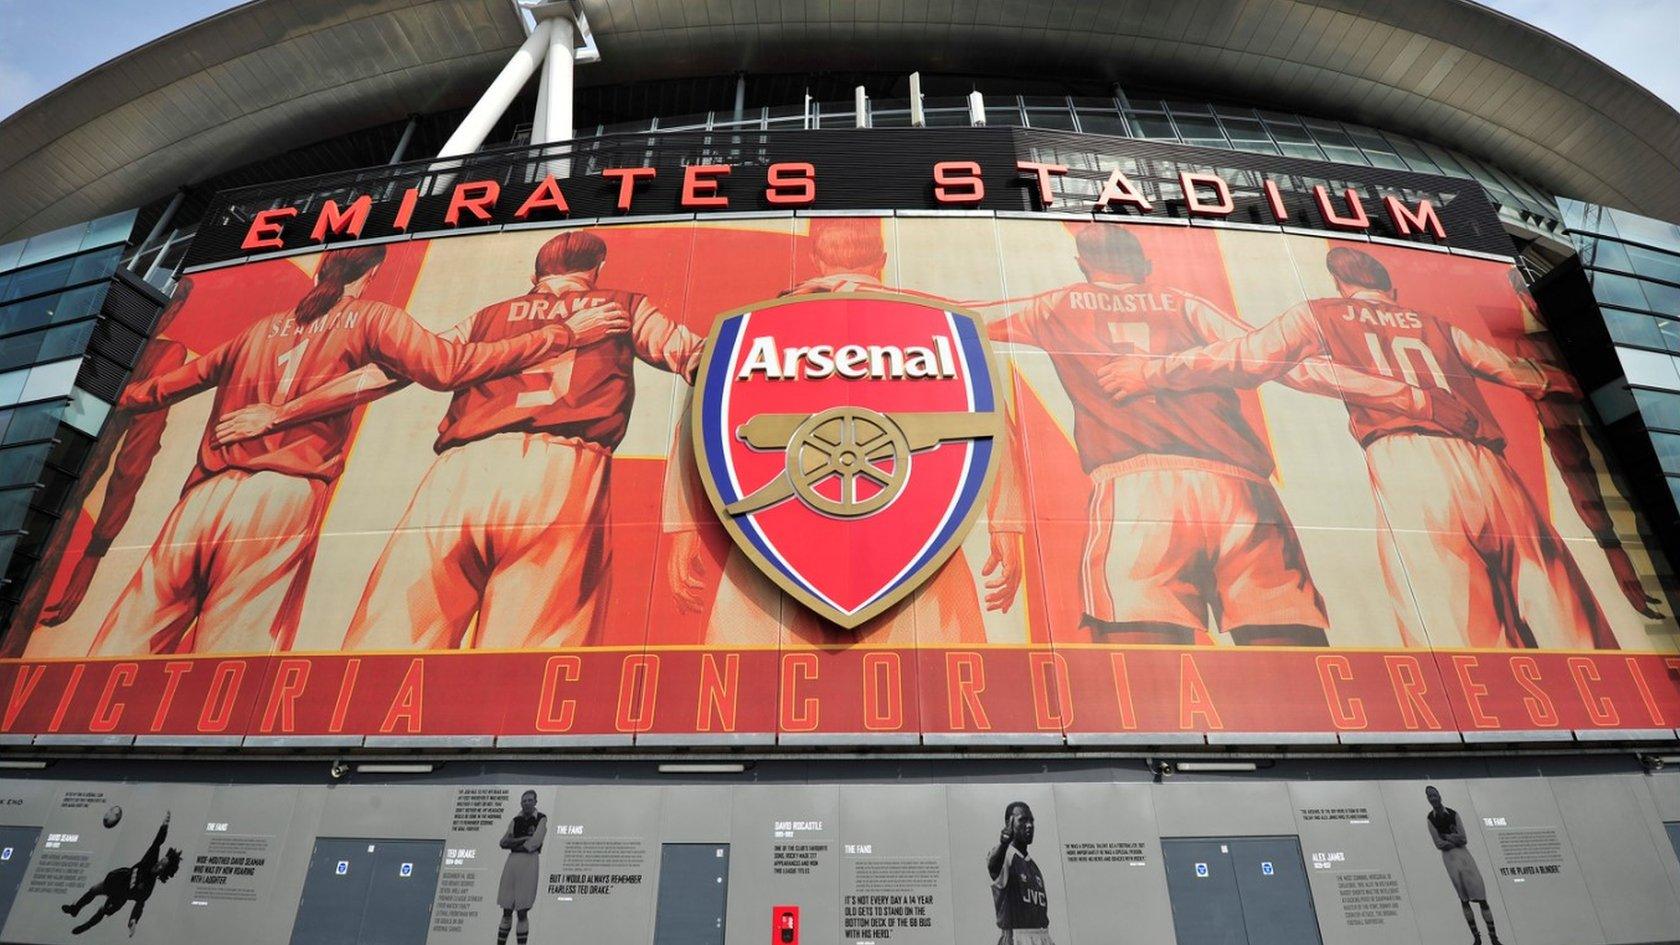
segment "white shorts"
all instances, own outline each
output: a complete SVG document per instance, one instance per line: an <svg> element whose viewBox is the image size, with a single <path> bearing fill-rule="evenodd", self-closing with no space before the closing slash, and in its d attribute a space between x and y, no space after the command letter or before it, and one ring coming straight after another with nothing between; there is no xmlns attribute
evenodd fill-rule
<svg viewBox="0 0 1680 945"><path fill-rule="evenodd" d="M595 443L540 434L503 433L447 449L427 472L374 569L345 639L347 649L397 650L566 647L585 645L599 629L612 561L608 531L610 451Z"/></svg>
<svg viewBox="0 0 1680 945"><path fill-rule="evenodd" d="M1464 439L1404 433L1382 437L1366 447L1369 474L1389 531L1378 550L1404 632L1411 642L1447 647L1495 647L1533 645L1545 648L1590 648L1605 619L1593 593L1560 536L1502 454Z"/></svg>

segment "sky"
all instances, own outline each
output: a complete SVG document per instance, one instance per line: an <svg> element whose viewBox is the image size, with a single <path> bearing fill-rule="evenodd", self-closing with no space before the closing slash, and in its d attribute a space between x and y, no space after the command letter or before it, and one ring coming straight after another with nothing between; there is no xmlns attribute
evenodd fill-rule
<svg viewBox="0 0 1680 945"><path fill-rule="evenodd" d="M0 0L0 119L78 75L130 49L238 3L227 0ZM1487 5L1562 37L1613 66L1680 109L1680 57L1675 56L1680 0L1483 0Z"/></svg>

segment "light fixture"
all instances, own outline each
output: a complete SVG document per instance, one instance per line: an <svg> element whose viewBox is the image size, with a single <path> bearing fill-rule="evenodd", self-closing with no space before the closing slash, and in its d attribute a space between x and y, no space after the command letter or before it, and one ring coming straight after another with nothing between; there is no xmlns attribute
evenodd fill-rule
<svg viewBox="0 0 1680 945"><path fill-rule="evenodd" d="M1251 772L1257 770L1258 765L1254 762L1224 761L1211 762L1207 761L1179 761L1174 765L1179 772L1187 773L1200 772L1206 773L1221 772Z"/></svg>
<svg viewBox="0 0 1680 945"><path fill-rule="evenodd" d="M13 770L40 770L46 768L50 762L39 760L0 760L0 769Z"/></svg>
<svg viewBox="0 0 1680 945"><path fill-rule="evenodd" d="M659 773L680 774L710 774L741 773L745 771L747 766L743 763L660 763L657 769Z"/></svg>
<svg viewBox="0 0 1680 945"><path fill-rule="evenodd" d="M355 766L358 773L379 774L420 774L429 773L434 770L435 765L428 763L359 763Z"/></svg>

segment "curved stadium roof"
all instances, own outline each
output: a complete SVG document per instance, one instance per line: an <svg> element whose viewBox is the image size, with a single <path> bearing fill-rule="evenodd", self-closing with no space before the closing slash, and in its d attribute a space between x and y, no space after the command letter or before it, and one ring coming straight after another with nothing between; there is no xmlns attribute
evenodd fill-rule
<svg viewBox="0 0 1680 945"><path fill-rule="evenodd" d="M582 0L603 60L578 71L582 85L733 73L913 71L1044 77L1050 62L1058 78L1131 82L1224 95L1406 133L1490 159L1560 194L1680 220L1680 114L1631 80L1564 41L1465 0ZM524 36L510 0L255 0L164 37L92 70L0 122L0 242L159 199L175 189L289 148L474 100Z"/></svg>

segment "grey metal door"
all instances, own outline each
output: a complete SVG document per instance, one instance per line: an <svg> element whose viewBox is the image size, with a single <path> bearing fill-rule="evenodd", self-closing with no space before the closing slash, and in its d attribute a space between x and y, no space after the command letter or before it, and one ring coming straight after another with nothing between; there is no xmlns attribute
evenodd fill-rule
<svg viewBox="0 0 1680 945"><path fill-rule="evenodd" d="M0 826L0 927L3 927L27 869L41 830L36 827Z"/></svg>
<svg viewBox="0 0 1680 945"><path fill-rule="evenodd" d="M360 939L363 914L367 906L368 890L373 877L378 841L335 838L318 838L315 843L291 936L291 945L356 945Z"/></svg>
<svg viewBox="0 0 1680 945"><path fill-rule="evenodd" d="M725 844L672 843L663 845L662 851L653 945L723 945L728 887L729 846Z"/></svg>
<svg viewBox="0 0 1680 945"><path fill-rule="evenodd" d="M376 848L362 921L359 942L363 945L424 945L429 928L444 847L441 841L404 840L396 841L375 841Z"/></svg>
<svg viewBox="0 0 1680 945"><path fill-rule="evenodd" d="M1248 945L1319 945L1321 938L1298 837L1257 837L1253 838L1233 838L1227 841L1239 891Z"/></svg>
<svg viewBox="0 0 1680 945"><path fill-rule="evenodd" d="M1242 902L1228 840L1197 839L1162 839L1162 848L1177 945L1247 945Z"/></svg>

